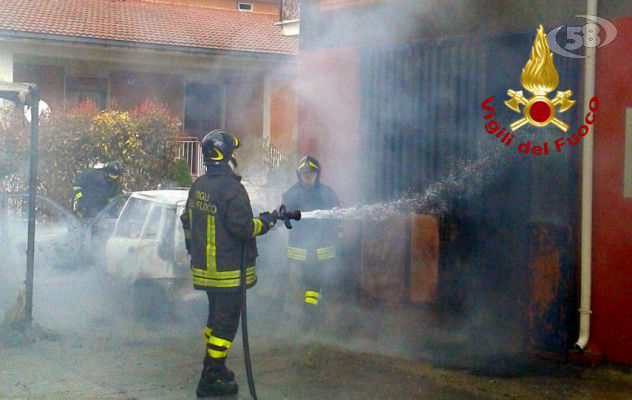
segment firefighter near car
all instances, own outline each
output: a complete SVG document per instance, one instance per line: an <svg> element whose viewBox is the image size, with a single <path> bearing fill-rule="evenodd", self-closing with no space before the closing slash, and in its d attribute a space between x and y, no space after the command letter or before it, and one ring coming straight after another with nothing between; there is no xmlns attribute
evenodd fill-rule
<svg viewBox="0 0 632 400"><path fill-rule="evenodd" d="M319 304L322 300L322 289L325 271L336 257L335 243L340 231L340 227L336 222L329 220L306 220L289 233L287 251L292 280L300 284L302 300L296 299L303 304L302 322L303 328L306 332L312 332L318 324L320 319ZM288 191L283 194L282 201L289 209L299 209L303 211L331 209L340 205L333 189L321 182L321 164L313 156L305 156L300 160L296 171L298 180Z"/></svg>
<svg viewBox="0 0 632 400"><path fill-rule="evenodd" d="M214 130L204 137L201 144L206 173L198 178L191 187L184 212L181 217L185 235L185 244L191 259L191 267L194 289L206 291L209 306L207 324L204 330L206 348L201 375L196 393L199 397L230 395L239 392L234 373L226 366L226 359L238 328L240 316L242 317L242 332L250 392L256 398L249 357L246 310L246 289L255 286L257 279L255 263L257 255L256 237L268 232L279 218L290 217L278 212L265 212L254 218L248 195L238 175L232 172L237 163L235 153L240 144L238 139L222 130Z"/></svg>
<svg viewBox="0 0 632 400"><path fill-rule="evenodd" d="M110 161L100 168L95 167L85 171L78 176L73 187L74 193L74 204L77 215L87 220L95 217L99 212L105 208L108 204L119 192L119 181L124 171L122 164L117 161Z"/></svg>

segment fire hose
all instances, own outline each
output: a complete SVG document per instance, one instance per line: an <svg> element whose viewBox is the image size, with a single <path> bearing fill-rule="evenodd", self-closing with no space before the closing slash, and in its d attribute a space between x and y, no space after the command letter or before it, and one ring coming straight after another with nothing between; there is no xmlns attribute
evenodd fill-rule
<svg viewBox="0 0 632 400"><path fill-rule="evenodd" d="M247 321L247 300L245 250L245 245L242 245L240 282L241 298L241 318L242 336L244 352L244 358L249 390L251 396L253 400L257 400L256 390L252 368L249 345ZM275 220L283 220L287 229L292 229L291 220L299 221L301 218L301 212L297 210L295 211L287 211L286 206L282 204L279 209L270 213Z"/></svg>

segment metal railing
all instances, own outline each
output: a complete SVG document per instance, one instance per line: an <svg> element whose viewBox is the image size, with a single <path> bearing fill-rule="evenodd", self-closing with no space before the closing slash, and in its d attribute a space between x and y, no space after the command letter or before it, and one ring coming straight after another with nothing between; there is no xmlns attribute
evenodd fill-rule
<svg viewBox="0 0 632 400"><path fill-rule="evenodd" d="M191 174L194 178L202 175L205 171L200 143L196 137L179 137L177 140L179 146L178 149L178 159L186 160ZM266 141L262 143L263 153L265 155L264 162L265 167L269 169L277 167L288 158L275 147Z"/></svg>
<svg viewBox="0 0 632 400"><path fill-rule="evenodd" d="M186 161L189 167L189 171L194 178L201 175L204 173L204 168L200 143L196 137L179 137L177 140L179 146L178 151L178 158Z"/></svg>

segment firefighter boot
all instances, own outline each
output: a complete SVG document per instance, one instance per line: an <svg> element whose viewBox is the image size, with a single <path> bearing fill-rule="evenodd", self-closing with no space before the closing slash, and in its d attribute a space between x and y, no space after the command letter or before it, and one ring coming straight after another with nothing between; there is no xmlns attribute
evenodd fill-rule
<svg viewBox="0 0 632 400"><path fill-rule="evenodd" d="M204 362L204 366L205 370L208 367L214 369L219 376L220 376L222 380L227 381L235 381L235 375L233 371L228 368L225 364L225 359L221 362L217 362L217 361L210 358L211 357L206 356Z"/></svg>
<svg viewBox="0 0 632 400"><path fill-rule="evenodd" d="M202 398L217 396L224 396L233 395L238 392L238 385L233 381L226 379L225 375L230 371L225 365L214 364L216 365L209 365L204 367L196 392L197 397Z"/></svg>

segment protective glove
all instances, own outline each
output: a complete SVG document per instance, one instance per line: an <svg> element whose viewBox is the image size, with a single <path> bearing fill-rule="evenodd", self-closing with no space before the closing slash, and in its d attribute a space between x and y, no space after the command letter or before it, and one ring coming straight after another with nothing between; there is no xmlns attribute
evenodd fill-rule
<svg viewBox="0 0 632 400"><path fill-rule="evenodd" d="M278 214L276 213L264 212L259 214L259 218L263 224L267 225L267 230L271 229L276 223L276 222L278 218Z"/></svg>

